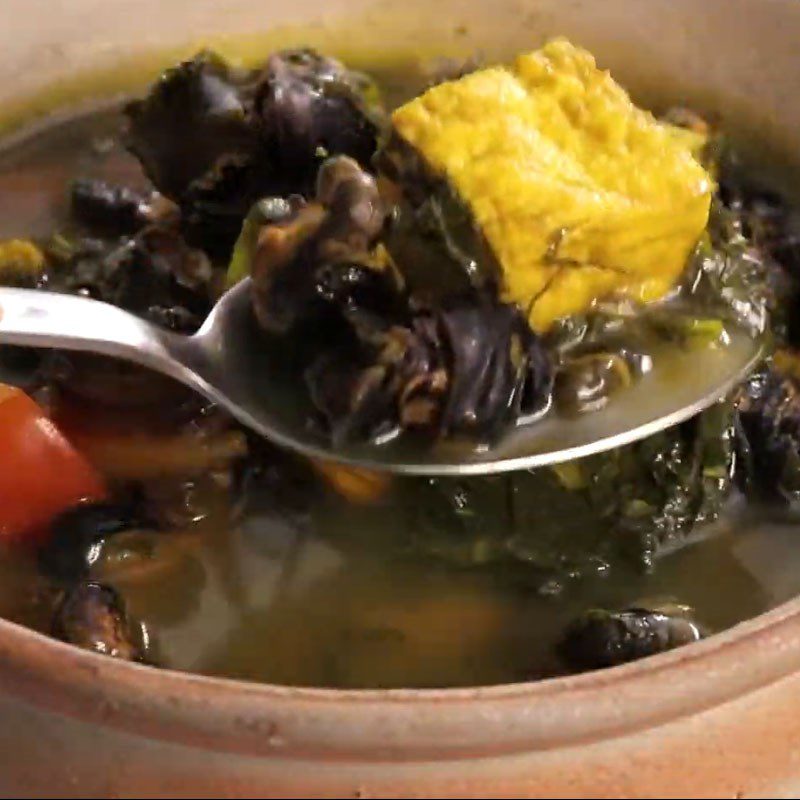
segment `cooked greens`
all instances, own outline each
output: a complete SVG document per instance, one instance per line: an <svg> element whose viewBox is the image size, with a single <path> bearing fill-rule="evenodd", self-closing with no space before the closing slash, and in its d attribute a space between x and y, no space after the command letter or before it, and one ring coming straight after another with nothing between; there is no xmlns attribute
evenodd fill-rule
<svg viewBox="0 0 800 800"><path fill-rule="evenodd" d="M408 528L412 549L463 564L515 560L562 574L579 574L604 568L615 561L628 560L647 568L659 554L684 543L696 526L718 518L730 490L734 465L732 435L732 410L727 402L684 424L623 448L557 467L487 478L411 480L408 484Z"/></svg>

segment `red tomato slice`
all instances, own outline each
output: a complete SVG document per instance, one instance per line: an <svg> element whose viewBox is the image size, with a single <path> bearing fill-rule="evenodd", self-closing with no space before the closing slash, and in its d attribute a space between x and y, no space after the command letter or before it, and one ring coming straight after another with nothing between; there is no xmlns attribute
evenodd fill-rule
<svg viewBox="0 0 800 800"><path fill-rule="evenodd" d="M40 541L48 523L60 512L82 501L103 499L106 492L102 477L79 452L75 450L38 405L20 390L0 383L0 542Z"/></svg>

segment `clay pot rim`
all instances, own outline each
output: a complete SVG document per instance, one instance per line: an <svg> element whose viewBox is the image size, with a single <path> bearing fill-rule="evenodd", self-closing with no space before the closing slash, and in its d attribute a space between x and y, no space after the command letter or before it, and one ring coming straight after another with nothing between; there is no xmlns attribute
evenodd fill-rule
<svg viewBox="0 0 800 800"><path fill-rule="evenodd" d="M800 670L800 597L701 642L621 667L535 682L452 689L339 690L260 684L135 665L84 651L0 618L0 681L6 689L38 708L149 738L244 755L277 755L300 759L380 761L429 761L518 754L588 743L662 725L742 697Z"/></svg>
<svg viewBox="0 0 800 800"><path fill-rule="evenodd" d="M0 620L0 679L35 706L158 739L244 754L280 753L288 757L407 761L503 754L580 744L647 728L711 708L775 682L800 668L800 597L701 642L631 664L601 671L534 682L471 688L435 689L341 690L270 685L157 669L125 662L83 651L7 621Z"/></svg>

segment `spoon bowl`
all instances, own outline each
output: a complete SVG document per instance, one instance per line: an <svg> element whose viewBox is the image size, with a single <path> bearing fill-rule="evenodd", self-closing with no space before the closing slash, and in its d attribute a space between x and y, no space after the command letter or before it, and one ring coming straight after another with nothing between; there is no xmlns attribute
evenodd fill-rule
<svg viewBox="0 0 800 800"><path fill-rule="evenodd" d="M353 444L334 448L322 432L308 424L313 412L300 374L266 340L257 327L251 311L249 278L224 293L199 331L190 337L163 330L117 307L87 298L32 290L0 288L0 343L91 352L119 358L159 371L187 385L232 414L237 420L278 445L308 456L405 475L450 476L492 474L559 463L628 444L686 420L723 397L755 367L764 354L764 343L742 330L731 328L727 345L683 349L669 344L669 358L654 357L654 368L601 409L573 417L552 413L537 422L515 427L489 447L460 441L434 442L405 434L383 445Z"/></svg>

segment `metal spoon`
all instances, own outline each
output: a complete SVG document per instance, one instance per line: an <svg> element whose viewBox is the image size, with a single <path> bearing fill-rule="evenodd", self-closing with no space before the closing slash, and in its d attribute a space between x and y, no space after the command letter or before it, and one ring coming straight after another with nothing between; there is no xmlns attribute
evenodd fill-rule
<svg viewBox="0 0 800 800"><path fill-rule="evenodd" d="M250 279L226 292L196 335L184 336L160 329L112 305L85 298L42 291L0 288L0 343L85 351L123 359L159 371L183 383L229 411L239 421L276 443L301 453L363 467L417 475L451 475L490 474L557 463L622 446L685 420L723 397L760 361L764 346L744 332L732 331L729 346L677 352L663 363L656 357L654 369L600 410L569 419L552 413L540 422L515 428L497 444L480 449L464 443L424 443L404 436L384 445L356 445L335 449L307 424L311 409L298 372L277 367L255 325L250 310Z"/></svg>

